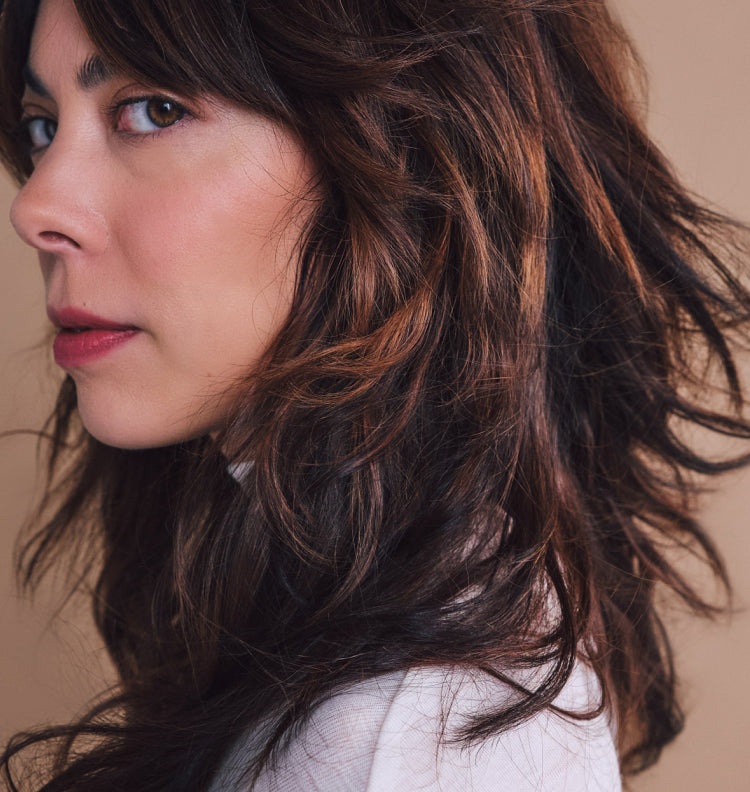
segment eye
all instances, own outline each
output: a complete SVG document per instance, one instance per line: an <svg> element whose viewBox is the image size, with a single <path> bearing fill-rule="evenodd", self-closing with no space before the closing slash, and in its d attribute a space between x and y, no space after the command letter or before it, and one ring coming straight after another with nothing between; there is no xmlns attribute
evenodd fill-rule
<svg viewBox="0 0 750 792"><path fill-rule="evenodd" d="M135 134L147 134L173 125L182 119L187 112L183 106L171 99L160 97L150 97L129 100L120 107L117 119L117 131Z"/></svg>
<svg viewBox="0 0 750 792"><path fill-rule="evenodd" d="M28 149L30 154L34 154L48 147L54 138L57 130L57 122L51 118L40 116L26 118L22 120L20 127L21 134Z"/></svg>

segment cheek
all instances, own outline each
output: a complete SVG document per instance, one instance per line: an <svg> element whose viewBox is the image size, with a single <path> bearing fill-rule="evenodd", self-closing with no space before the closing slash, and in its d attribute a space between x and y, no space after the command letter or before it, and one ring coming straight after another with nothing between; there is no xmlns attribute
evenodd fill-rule
<svg viewBox="0 0 750 792"><path fill-rule="evenodd" d="M248 271L260 271L275 263L278 268L286 264L301 227L299 212L294 210L295 194L283 186L284 178L272 178L273 164L249 163L245 169L227 158L201 163L201 167L190 167L190 163L178 169L169 164L170 179L163 182L155 181L136 190L126 191L118 201L116 214L120 219L116 226L120 245L141 277L168 281L177 276L190 274L189 270L202 262L205 270L219 276L233 267Z"/></svg>
<svg viewBox="0 0 750 792"><path fill-rule="evenodd" d="M132 290L137 293L145 324L172 355L176 365L184 369L211 358L215 366L233 367L253 361L271 338L287 314L294 286L296 248L304 222L309 214L309 204L297 202L296 194L269 176L269 167L252 174L233 165L220 167L215 163L210 168L188 169L165 184L156 184L140 195L123 197L118 213L118 245L126 262Z"/></svg>

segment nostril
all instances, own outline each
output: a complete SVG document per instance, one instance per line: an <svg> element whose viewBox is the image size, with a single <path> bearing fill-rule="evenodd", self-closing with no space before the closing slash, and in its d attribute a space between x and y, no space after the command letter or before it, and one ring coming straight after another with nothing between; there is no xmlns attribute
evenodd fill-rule
<svg viewBox="0 0 750 792"><path fill-rule="evenodd" d="M80 248L79 244L69 236L57 232L49 231L40 232L39 236L48 243L55 244L67 243L72 245L76 248Z"/></svg>

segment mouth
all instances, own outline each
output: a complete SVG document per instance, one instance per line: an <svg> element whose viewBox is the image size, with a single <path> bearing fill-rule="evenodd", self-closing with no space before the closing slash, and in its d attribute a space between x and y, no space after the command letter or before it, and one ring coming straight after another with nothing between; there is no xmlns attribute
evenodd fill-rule
<svg viewBox="0 0 750 792"><path fill-rule="evenodd" d="M114 332L135 331L141 329L136 326L103 318L78 308L70 307L59 309L49 307L47 312L51 322L61 333L69 333L78 334L94 330L102 330Z"/></svg>
<svg viewBox="0 0 750 792"><path fill-rule="evenodd" d="M136 326L106 319L76 308L53 309L49 307L48 316L58 331L53 346L54 357L59 366L67 369L78 368L104 357L139 334L142 330Z"/></svg>
<svg viewBox="0 0 750 792"><path fill-rule="evenodd" d="M63 334L69 334L76 335L92 331L126 332L138 331L138 328L131 326L116 326L108 325L106 326L70 326L72 327L62 326L58 328L58 333Z"/></svg>

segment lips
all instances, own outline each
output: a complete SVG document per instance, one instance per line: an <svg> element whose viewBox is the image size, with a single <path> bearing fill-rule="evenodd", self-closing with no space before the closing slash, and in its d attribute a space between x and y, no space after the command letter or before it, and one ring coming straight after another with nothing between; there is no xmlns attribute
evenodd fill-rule
<svg viewBox="0 0 750 792"><path fill-rule="evenodd" d="M70 307L62 309L48 308L49 319L59 329L53 345L55 361L63 368L76 368L98 360L129 341L142 332L137 327L106 319L82 310Z"/></svg>

